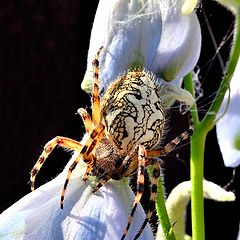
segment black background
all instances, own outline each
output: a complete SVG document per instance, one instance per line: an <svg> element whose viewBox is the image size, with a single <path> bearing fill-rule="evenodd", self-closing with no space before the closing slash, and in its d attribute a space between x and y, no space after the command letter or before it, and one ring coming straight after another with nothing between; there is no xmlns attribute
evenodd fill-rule
<svg viewBox="0 0 240 240"><path fill-rule="evenodd" d="M79 116L75 114L78 107L84 107L90 111L90 97L81 90L80 85L84 75L91 28L98 1L62 0L43 1L29 0L0 0L0 130L0 169L1 193L0 212L5 209L29 192L29 173L47 141L58 135L80 140L84 133L83 126ZM201 70L200 76L205 94L199 101L202 117L212 99L211 95L219 84L222 73L218 58L213 58L216 51L214 47L208 31L206 22L210 23L218 44L220 44L229 31L233 31L233 19L232 14L213 1L203 1L203 9L198 11L203 37L202 53L198 65ZM239 193L237 187L239 183L239 169L237 169L235 179L228 189L235 190L238 200L233 203L216 203L209 200L205 201L206 239L236 239L239 223ZM205 166L205 178L218 184L223 187L232 179L232 169L224 167L221 155L216 140L215 129L209 134L206 145ZM188 147L187 145L170 154L163 165L165 178L166 194L168 194L174 186L183 181L189 179L189 166ZM56 149L44 166L38 176L36 184L40 185L55 177L63 168L71 155L61 149ZM173 110L167 140L171 139L187 128L186 119ZM230 40L221 49L222 58L226 61L229 50ZM190 235L191 231L189 224L187 230ZM203 10L206 12L207 18L203 15ZM188 224L191 216L188 212Z"/></svg>

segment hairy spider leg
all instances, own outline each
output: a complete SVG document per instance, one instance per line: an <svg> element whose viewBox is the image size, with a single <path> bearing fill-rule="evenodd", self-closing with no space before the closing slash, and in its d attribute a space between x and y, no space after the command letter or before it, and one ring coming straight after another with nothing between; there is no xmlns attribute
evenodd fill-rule
<svg viewBox="0 0 240 240"><path fill-rule="evenodd" d="M100 104L99 87L99 56L103 47L104 46L100 47L95 57L95 58L92 63L93 67L93 79L94 83L92 97L92 117L94 125L95 126L99 123L100 123L101 118L100 109Z"/></svg>
<svg viewBox="0 0 240 240"><path fill-rule="evenodd" d="M160 175L160 165L158 161L159 160L155 160L153 165L152 180L152 184L150 198L149 209L146 215L146 217L139 231L134 238L134 240L136 240L139 238L143 231L149 221L152 214L155 209L155 205L157 193L158 181L158 179Z"/></svg>
<svg viewBox="0 0 240 240"><path fill-rule="evenodd" d="M86 110L87 109L79 108L77 111L77 112L81 117L84 123L86 132L88 133L91 132L93 125L92 127L92 122L91 118L89 114Z"/></svg>
<svg viewBox="0 0 240 240"><path fill-rule="evenodd" d="M163 147L155 150L151 150L147 151L147 157L149 158L153 158L160 157L166 155L172 151L180 144L184 141L190 138L190 137L193 133L194 129L194 126L193 121L189 113L189 128L185 131L172 140L167 144Z"/></svg>
<svg viewBox="0 0 240 240"><path fill-rule="evenodd" d="M91 117L88 112L84 109L83 108L79 108L77 111L77 112L81 117L84 123L85 127L86 133L90 133L92 130L93 124L92 126L92 121ZM91 172L93 167L91 166L93 165L88 165L85 173L82 179L84 180L82 181L86 181L88 178ZM91 162L92 162L96 161L92 158L95 156L91 155L90 154Z"/></svg>
<svg viewBox="0 0 240 240"><path fill-rule="evenodd" d="M95 158L93 154L90 154L89 159L90 157L90 162L93 163L88 165L85 173L82 179L83 181L87 181L88 178L93 168L93 166L95 162Z"/></svg>
<svg viewBox="0 0 240 240"><path fill-rule="evenodd" d="M92 191L92 193L94 193L98 191L100 187L101 188L106 182L112 178L111 175L104 175L99 181L99 182L94 188Z"/></svg>
<svg viewBox="0 0 240 240"><path fill-rule="evenodd" d="M144 175L146 156L146 151L144 147L145 146L139 145L138 158L138 166L137 185L137 194L133 205L132 210L128 218L127 226L126 227L123 235L121 238L121 240L125 239L126 236L131 225L134 214L139 203L141 199L142 195L144 191Z"/></svg>
<svg viewBox="0 0 240 240"><path fill-rule="evenodd" d="M86 132L89 133L92 129L94 123L94 127L95 126L100 123L101 119L100 106L99 85L99 56L103 47L100 47L92 63L93 67L93 77L94 85L92 95L92 114L93 124L90 116L86 110L82 108L78 109L78 112L82 118L85 125ZM89 164L85 173L83 179L85 182L88 178L93 168L93 164ZM90 161L93 163L95 160L93 155L90 155Z"/></svg>
<svg viewBox="0 0 240 240"><path fill-rule="evenodd" d="M89 166L90 165L92 169L94 163L93 158L90 157L91 154L102 138L104 133L105 126L103 124L99 123L92 131L90 134L88 139L86 143L82 148L79 154L69 168L62 192L61 196L60 207L62 210L63 208L64 197L65 195L66 189L71 176L72 172L75 168L81 159Z"/></svg>
<svg viewBox="0 0 240 240"><path fill-rule="evenodd" d="M66 137L58 136L51 140L45 145L43 150L41 154L30 173L30 181L31 189L33 192L35 188L34 186L36 177L42 166L52 151L58 146L59 146L73 150L77 151L81 151L82 147L82 144L77 141Z"/></svg>

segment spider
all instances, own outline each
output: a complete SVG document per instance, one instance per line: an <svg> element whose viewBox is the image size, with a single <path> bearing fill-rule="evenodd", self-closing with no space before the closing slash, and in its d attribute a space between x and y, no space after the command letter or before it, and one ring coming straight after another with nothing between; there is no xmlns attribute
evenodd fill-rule
<svg viewBox="0 0 240 240"><path fill-rule="evenodd" d="M140 229L134 239L138 239L143 231L151 216L155 208L155 203L158 179L160 172L159 157L163 156L170 152L179 144L191 136L193 129L193 125L191 121L189 129L184 132L163 147L159 147L163 138L166 122L166 112L162 98L161 93L163 87L156 80L154 75L141 68L130 69L121 75L109 86L101 100L99 92L99 57L103 47L101 47L98 51L93 62L93 83L94 83L92 95L92 118L85 109L79 109L78 112L81 116L85 126L87 137L85 144L79 142L69 138L58 136L49 141L45 146L43 151L31 172L30 182L32 192L34 189L34 184L36 176L49 155L57 145L66 148L80 152L69 168L63 188L61 196L60 206L63 210L64 197L72 172L81 159L87 164L87 168L83 178L85 182L90 174L97 177L98 183L93 190L93 193L103 186L108 180L113 179L118 180L137 172L137 192L133 206L127 222L126 227L121 239L125 238L131 225L133 216L142 196L144 188L144 171L146 166L153 165L152 183L149 206L145 219Z"/></svg>

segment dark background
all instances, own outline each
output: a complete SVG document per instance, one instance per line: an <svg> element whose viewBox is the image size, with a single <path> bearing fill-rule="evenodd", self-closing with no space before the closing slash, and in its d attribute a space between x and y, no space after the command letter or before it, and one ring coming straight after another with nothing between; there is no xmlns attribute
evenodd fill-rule
<svg viewBox="0 0 240 240"><path fill-rule="evenodd" d="M80 140L84 133L83 125L79 116L75 114L78 107L84 107L90 111L90 97L81 90L80 85L84 75L91 28L98 1L62 0L43 1L29 0L0 0L0 125L0 169L1 193L0 211L4 210L30 191L29 180L29 173L47 141L58 135ZM203 1L203 9L198 11L202 29L203 37L202 53L198 65L201 70L200 77L205 95L199 101L202 117L211 102L214 93L222 75L222 71L218 59L214 57L216 51L213 45L207 26L207 21L211 26L218 45L233 31L233 19L232 14L212 1ZM236 239L239 223L239 191L236 186L239 182L239 169L237 169L235 179L228 189L236 192L238 199L235 203L216 203L209 200L205 201L206 239ZM231 181L233 170L224 167L221 155L216 140L215 129L209 135L206 146L205 167L205 178L214 182L223 187ZM178 183L189 179L189 166L188 147L187 145L170 154L164 163L165 185L167 195ZM71 156L61 149L56 149L39 173L36 183L38 186L48 181L57 175L63 168ZM171 116L170 129L167 139L168 141L187 128L186 119L181 116L173 109ZM220 50L222 56L225 62L229 52L230 39L228 40ZM191 231L188 223L187 230L190 235ZM188 221L190 224L190 216L188 212ZM204 10L207 18L203 15ZM181 130L178 125L182 125Z"/></svg>

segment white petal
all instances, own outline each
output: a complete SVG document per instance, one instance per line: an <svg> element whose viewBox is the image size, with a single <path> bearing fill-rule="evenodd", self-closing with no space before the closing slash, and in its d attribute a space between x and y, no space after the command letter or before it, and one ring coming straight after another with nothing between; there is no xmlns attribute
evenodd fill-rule
<svg viewBox="0 0 240 240"><path fill-rule="evenodd" d="M189 108L193 105L195 101L192 95L187 91L178 86L165 82L166 83L163 83L162 94L163 101L166 108L169 108L175 101L184 102L187 106ZM163 80L161 81L164 82L164 81Z"/></svg>
<svg viewBox="0 0 240 240"><path fill-rule="evenodd" d="M174 188L168 197L166 204L167 211L170 219L172 223L176 223L174 226L174 231L175 235L178 240L184 240L185 234L185 226L186 218L185 220L186 212L186 208L190 200L191 194L191 182L187 181L181 183ZM228 201L234 201L235 197L234 193L228 192L217 185L204 179L203 183L203 187L204 197L210 199L217 201L223 202ZM161 240L159 239L164 239L163 231L161 225L159 224L157 235L156 239Z"/></svg>
<svg viewBox="0 0 240 240"><path fill-rule="evenodd" d="M110 181L95 194L91 193L91 188L88 183L85 183L80 179L84 171L83 164L80 164L74 172L66 192L66 196L63 210L59 208L61 192L66 175L66 168L58 177L37 189L20 200L0 215L0 239L27 239L31 240L70 239L92 239L120 239L126 226L128 215L130 212L134 198L134 195L130 188L126 179L118 181ZM126 239L132 239L137 232L145 217L142 207L138 206L129 233ZM154 239L149 224L144 231L140 239Z"/></svg>
<svg viewBox="0 0 240 240"><path fill-rule="evenodd" d="M216 126L218 141L223 158L225 166L230 167L237 167L240 163L240 149L239 145L240 131L240 105L239 107L240 99L240 61L238 61L233 77L230 84L230 100L229 105L226 112L222 118L217 122ZM229 92L227 92L219 112L217 115L217 118L221 116L224 112L227 106ZM237 142L238 139L238 144Z"/></svg>
<svg viewBox="0 0 240 240"><path fill-rule="evenodd" d="M148 67L152 63L160 40L161 32L161 25L160 2L155 0L150 1L122 0L100 0L93 26L88 56L88 67L87 71L92 71L92 61L99 47L104 45L104 50L102 55L100 81L101 85L105 86L115 79L118 74L126 70L130 67L135 65L139 65ZM88 77L89 73L85 76Z"/></svg>
<svg viewBox="0 0 240 240"><path fill-rule="evenodd" d="M87 70L81 87L88 92L91 88L92 82L92 61L96 53L100 46L104 46L105 48L101 56L100 66L101 70L100 75L100 88L108 86L117 76L130 67L139 65L152 72L167 81L171 81L175 79L179 80L181 85L181 78L193 69L198 59L201 45L201 35L199 23L195 13L193 12L187 15L182 13L183 1L171 0L145 0L141 1L129 0L100 0L92 31L88 57Z"/></svg>
<svg viewBox="0 0 240 240"><path fill-rule="evenodd" d="M160 45L159 45L154 63L151 70L166 81L171 81L175 79L180 79L192 70L196 64L199 57L201 45L201 34L199 22L195 13L193 11L191 14L185 15L181 11L184 1L174 0L161 0L162 22L162 33Z"/></svg>
<svg viewBox="0 0 240 240"><path fill-rule="evenodd" d="M186 15L191 14L194 10L194 9L196 6L198 2L197 0L184 0L184 2L181 9L182 13Z"/></svg>

